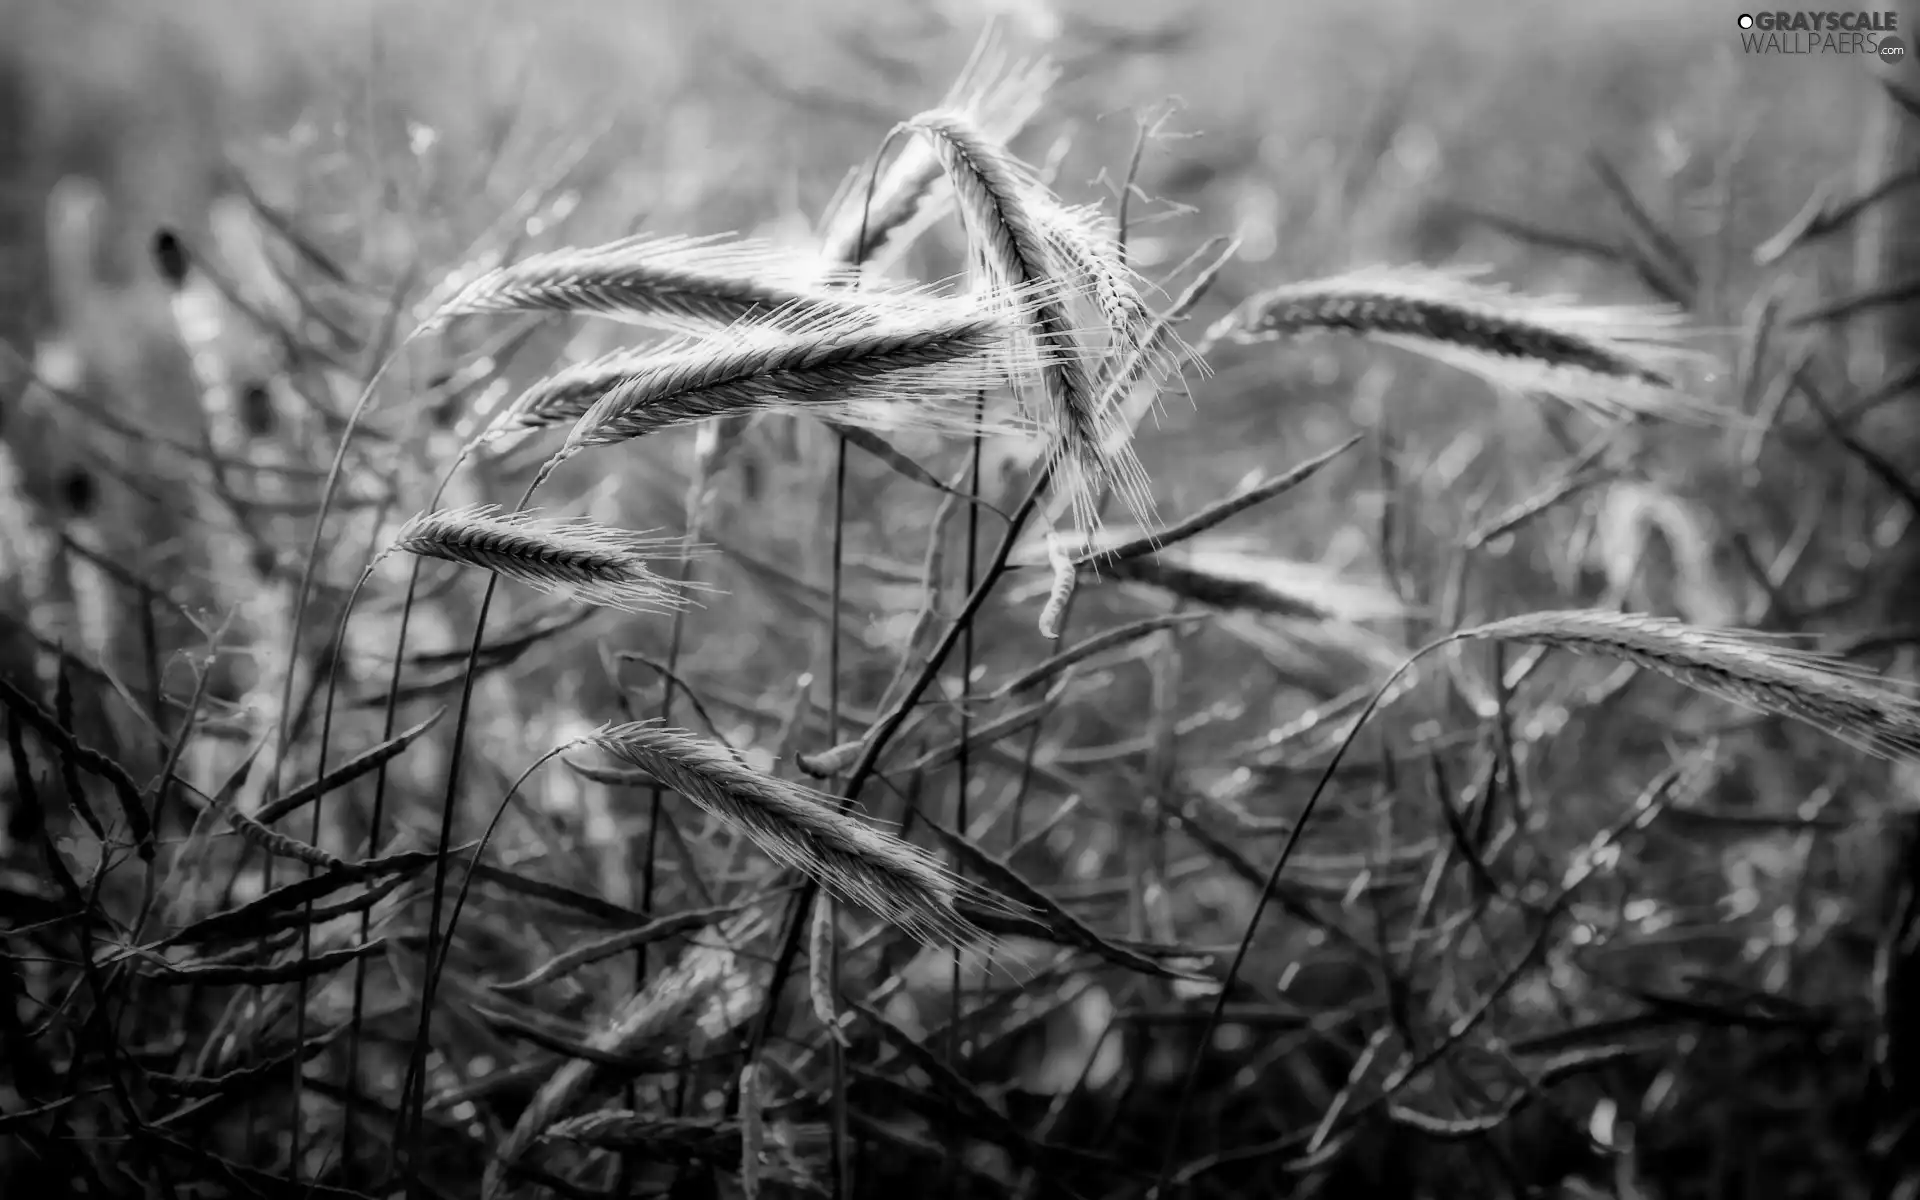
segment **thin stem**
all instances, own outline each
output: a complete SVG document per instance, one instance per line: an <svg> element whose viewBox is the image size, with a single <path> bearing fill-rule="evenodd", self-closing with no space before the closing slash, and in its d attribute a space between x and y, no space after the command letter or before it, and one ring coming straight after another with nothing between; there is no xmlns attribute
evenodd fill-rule
<svg viewBox="0 0 1920 1200"><path fill-rule="evenodd" d="M960 613L950 623L910 686L877 723L865 742L843 790L839 807L845 811L874 773L881 756L935 678L1007 568L1015 545L1051 483L1058 458L1050 458L1011 518L982 581L973 589ZM769 983L768 996L778 996L791 974L811 909L818 892L818 882L810 878L804 880L792 906ZM775 1008L770 1002L757 1023L749 1046L748 1061L755 1061L771 1033Z"/></svg>
<svg viewBox="0 0 1920 1200"><path fill-rule="evenodd" d="M351 1171L355 1144L352 1100L358 1095L366 984L366 959L355 961L347 1061L349 1104L345 1107L341 1157L346 1169ZM413 609L425 560L415 556L412 560L393 652L393 660L383 705L382 741L392 738L397 720L400 688ZM367 838L368 857L377 853L386 813L388 762L382 762L375 774ZM429 510L437 508L448 486L470 454L472 446L462 450L443 473L427 505ZM337 658L335 670L330 674L323 729L330 720L337 694ZM359 939L363 944L371 934L372 909L360 913ZM344 647L347 617L353 608L351 599L342 618L336 646ZM390 1153L398 1155L402 1142L400 1128L395 1129ZM402 1123L405 1119L404 1100L397 1108ZM324 769L325 736L323 732L322 764Z"/></svg>
<svg viewBox="0 0 1920 1200"><path fill-rule="evenodd" d="M1180 1132L1193 1097L1193 1091L1199 1071L1247 957L1260 922L1276 888L1278 879L1297 847L1328 786L1362 729L1390 694L1395 684L1425 655L1459 639L1458 633L1445 636L1417 650L1379 685L1326 764L1311 794L1302 808L1266 878L1196 1045L1200 1048L1188 1066L1171 1116L1158 1181L1148 1194L1149 1200L1167 1200L1180 1141Z"/></svg>
<svg viewBox="0 0 1920 1200"><path fill-rule="evenodd" d="M968 493L974 502L967 505L967 528L965 552L965 586L969 591L975 586L978 564L978 536L982 449L981 438L976 433L971 442ZM971 707L963 702L959 711L959 741L955 827L963 837L970 831L969 811ZM956 1074L961 1073L962 1043L961 1027L964 1016L961 950L957 947L953 951L950 982L952 1019L949 1025L948 1060ZM968 621L962 637L960 695L966 695L971 690L975 655L975 632L973 623ZM958 1197L964 1189L965 1172L955 1171L949 1174L949 1195ZM957 1154L961 1140L960 1117L956 1100L954 1113ZM984 415L984 392L975 397L976 421Z"/></svg>
<svg viewBox="0 0 1920 1200"><path fill-rule="evenodd" d="M285 668L278 705L275 756L268 776L266 796L277 794L293 730L293 691L300 658L300 642L310 593L321 554L326 519L338 485L351 439L372 401L380 381L411 340L411 336L386 354L376 353L362 392L346 423L330 469L312 531L287 638ZM305 1077L303 1067L296 1062L293 1072L289 1142L291 1176L298 1180L301 1136L304 1124L300 1111ZM308 989L304 979L299 986L296 1016L296 1038L304 1043ZM311 842L317 846L322 828L324 797L315 797L311 817ZM274 859L269 855L263 866L262 887L267 890L273 889ZM302 936L302 962L311 956L310 929ZM390 314L399 310L403 293L395 292ZM324 736L317 774L325 774ZM334 669L337 674L338 640L334 652Z"/></svg>
<svg viewBox="0 0 1920 1200"><path fill-rule="evenodd" d="M847 472L847 440L844 435L836 434L833 498L833 530L828 635L828 745L839 745L841 722L841 612L844 568L845 496ZM845 1142L849 1125L845 1053L835 1029L828 1040L832 1090L831 1109L831 1168L835 1198L852 1195ZM838 940L830 935L827 940L832 962L829 968L834 995L838 993Z"/></svg>
<svg viewBox="0 0 1920 1200"><path fill-rule="evenodd" d="M420 1183L420 1151L425 1125L424 1117L426 1062L438 982L447 954L438 952L441 939L439 923L443 911L449 852L458 799L458 788L465 759L464 746L486 625L499 577L490 573L476 619L462 683L462 690L448 758L447 778L435 846L436 855L424 960L427 968L422 988L419 1019L400 1105L401 1120L407 1127L409 1149L405 1165L409 1196L424 1196ZM529 483L514 511L525 511L537 489L562 459L550 459ZM453 933L450 922L444 938L450 945Z"/></svg>

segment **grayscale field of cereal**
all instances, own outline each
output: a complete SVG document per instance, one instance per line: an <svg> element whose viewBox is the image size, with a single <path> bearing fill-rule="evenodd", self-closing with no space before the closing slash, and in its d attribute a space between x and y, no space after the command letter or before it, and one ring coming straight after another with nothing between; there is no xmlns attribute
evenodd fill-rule
<svg viewBox="0 0 1920 1200"><path fill-rule="evenodd" d="M1920 1189L1920 120L1919 9L1798 12L1678 2L889 0L0 0L0 1198L944 1198L979 1200L1909 1198Z"/></svg>

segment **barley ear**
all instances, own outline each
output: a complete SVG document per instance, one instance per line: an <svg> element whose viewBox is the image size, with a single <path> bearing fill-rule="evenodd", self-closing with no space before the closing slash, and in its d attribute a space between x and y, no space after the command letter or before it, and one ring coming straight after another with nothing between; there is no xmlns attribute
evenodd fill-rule
<svg viewBox="0 0 1920 1200"><path fill-rule="evenodd" d="M1526 614L1462 630L1448 640L1492 640L1522 642L1622 660L1658 672L1690 688L1746 708L1805 723L1862 752L1882 759L1920 762L1920 703L1879 676L1838 658L1791 648L1780 639L1745 631L1701 628L1666 618L1601 610L1570 610Z"/></svg>
<svg viewBox="0 0 1920 1200"><path fill-rule="evenodd" d="M907 138L877 177L869 166L850 171L822 221L822 255L832 263L874 263L882 271L950 206L951 196L937 191L942 175L941 166L926 143ZM1038 114L1060 71L1046 59L1022 62L1008 60L991 29L982 38L941 105L968 113L989 136L1002 143L1011 140Z"/></svg>
<svg viewBox="0 0 1920 1200"><path fill-rule="evenodd" d="M648 563L682 553L680 541L606 527L588 521L545 518L531 512L500 513L498 506L484 504L419 513L401 529L388 549L482 568L545 593L564 595L589 603L634 612L667 612L686 604L686 584L678 584L654 572Z"/></svg>
<svg viewBox="0 0 1920 1200"><path fill-rule="evenodd" d="M1091 354L1080 338L1067 304L1077 273L1061 262L1059 216L1064 210L1027 167L959 110L934 110L911 118L902 128L927 140L955 191L975 261L996 293L1014 302L1027 336L1040 349L1044 397L1042 422L1055 440L1058 483L1072 501L1077 522L1086 529L1098 528L1100 495L1110 489L1139 521L1151 518L1151 497L1144 471L1131 447L1131 431L1093 377Z"/></svg>
<svg viewBox="0 0 1920 1200"><path fill-rule="evenodd" d="M575 422L562 452L614 445L679 425L760 412L798 412L880 430L904 428L944 433L1026 432L1023 423L980 412L973 399L1015 380L1038 377L1048 360L1019 340L1019 326L998 297L895 295L867 311L823 315L784 311L761 321L739 323L712 335L648 353L615 357L564 372L537 385L513 409L520 425Z"/></svg>
<svg viewBox="0 0 1920 1200"><path fill-rule="evenodd" d="M738 829L768 857L811 878L837 900L863 908L926 944L963 944L981 940L983 934L958 911L959 900L1005 909L1012 903L958 879L924 850L840 811L836 800L791 782L747 768L717 743L648 721L605 727L589 740L611 755L645 771L713 816Z"/></svg>
<svg viewBox="0 0 1920 1200"><path fill-rule="evenodd" d="M1550 396L1612 416L1636 416L1719 423L1734 416L1688 394L1681 371L1711 367L1711 357L1684 346L1684 314L1659 306L1581 305L1562 297L1525 296L1478 279L1479 271L1375 266L1324 279L1280 285L1252 297L1209 330L1202 347L1223 341L1258 342L1316 332L1338 332L1398 346L1524 393Z"/></svg>

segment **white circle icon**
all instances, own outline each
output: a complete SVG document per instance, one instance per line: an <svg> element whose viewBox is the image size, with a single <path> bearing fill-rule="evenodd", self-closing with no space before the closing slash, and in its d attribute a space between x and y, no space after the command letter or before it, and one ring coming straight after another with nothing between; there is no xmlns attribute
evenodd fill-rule
<svg viewBox="0 0 1920 1200"><path fill-rule="evenodd" d="M1738 27L1744 30L1753 28L1754 23L1754 19L1751 15L1743 14L1737 20Z"/></svg>

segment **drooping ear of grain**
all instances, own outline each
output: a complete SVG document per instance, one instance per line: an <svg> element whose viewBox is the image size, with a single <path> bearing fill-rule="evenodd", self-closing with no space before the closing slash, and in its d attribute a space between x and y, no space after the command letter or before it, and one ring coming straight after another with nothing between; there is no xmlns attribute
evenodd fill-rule
<svg viewBox="0 0 1920 1200"><path fill-rule="evenodd" d="M903 128L928 140L955 192L977 266L1000 294L1017 301L1022 328L1043 352L1043 423L1057 444L1059 484L1072 498L1076 521L1085 529L1098 527L1100 496L1110 489L1137 521L1151 520L1151 496L1145 473L1131 447L1130 430L1095 379L1089 352L1072 320L1066 298L1084 274L1061 262L1061 214L1066 212L1024 164L983 132L964 111L935 110L913 117Z"/></svg>
<svg viewBox="0 0 1920 1200"><path fill-rule="evenodd" d="M855 278L850 272L828 267L813 257L760 240L644 235L595 246L562 248L537 254L483 272L459 288L434 314L433 324L461 315L538 311L603 316L632 323L679 331L714 328L783 311L816 314L863 308L868 295L845 288Z"/></svg>
<svg viewBox="0 0 1920 1200"><path fill-rule="evenodd" d="M536 385L507 415L512 425L537 427L574 419L566 452L631 440L671 427L719 417L765 411L802 411L862 425L970 432L989 419L974 415L974 397L1046 369L1043 361L1023 347L1001 306L973 297L953 299L922 296L880 302L875 314L812 316L784 313L766 322L743 323L711 337L629 357L612 357ZM1018 424L1001 422L984 428L1018 430Z"/></svg>
<svg viewBox="0 0 1920 1200"><path fill-rule="evenodd" d="M651 723L631 723L602 729L590 741L616 758L641 769L746 835L762 852L783 865L802 872L840 901L863 908L929 945L974 941L979 933L955 908L960 898L991 905L995 899L958 880L925 851L838 811L829 797L744 766L716 744L692 734Z"/></svg>
<svg viewBox="0 0 1920 1200"><path fill-rule="evenodd" d="M1068 295L1083 304L1088 313L1075 321L1081 328L1104 333L1104 359L1111 367L1100 383L1106 394L1122 392L1143 379L1158 383L1187 363L1205 371L1204 362L1167 326L1156 331L1154 316L1143 297L1144 281L1123 260L1114 223L1096 205L1066 207L1055 202L1042 207L1041 226L1061 272L1069 280Z"/></svg>
<svg viewBox="0 0 1920 1200"><path fill-rule="evenodd" d="M884 271L889 259L906 250L920 231L935 222L951 203L951 190L941 191L942 169L926 142L902 138L894 155L876 180L870 168L851 171L822 220L822 255L830 262L847 264L875 262ZM1050 61L1010 62L989 30L940 105L967 113L988 136L1003 144L1011 141L1038 113L1060 72Z"/></svg>
<svg viewBox="0 0 1920 1200"><path fill-rule="evenodd" d="M545 519L532 512L503 513L491 504L419 513L401 529L390 549L482 568L549 594L565 594L589 603L635 612L668 612L687 603L683 587L653 572L648 563L680 551L678 539L655 538L586 521Z"/></svg>
<svg viewBox="0 0 1920 1200"><path fill-rule="evenodd" d="M1803 722L1877 758L1920 761L1920 702L1859 667L1824 655L1795 650L1763 635L1690 626L1675 620L1600 610L1569 610L1526 614L1462 630L1454 639L1524 642L1624 660L1660 673L1694 689L1751 709Z"/></svg>
<svg viewBox="0 0 1920 1200"><path fill-rule="evenodd" d="M1523 392L1546 394L1613 415L1630 414L1702 421L1716 415L1713 408L1690 395L1680 372L1711 360L1681 344L1685 330L1681 313L1655 306L1586 306L1558 297L1529 297L1477 280L1473 272L1379 266L1319 280L1284 284L1253 296L1208 332L1202 347L1225 341L1257 342L1332 330L1399 346Z"/></svg>

